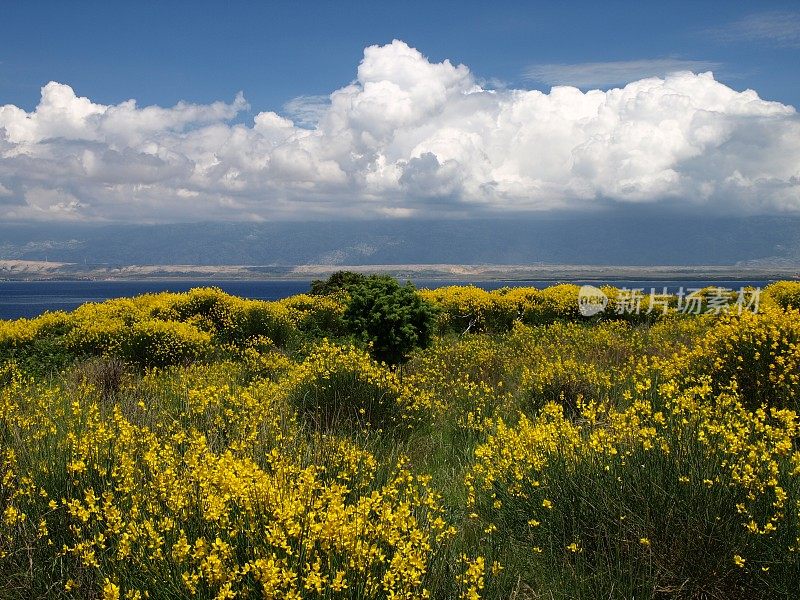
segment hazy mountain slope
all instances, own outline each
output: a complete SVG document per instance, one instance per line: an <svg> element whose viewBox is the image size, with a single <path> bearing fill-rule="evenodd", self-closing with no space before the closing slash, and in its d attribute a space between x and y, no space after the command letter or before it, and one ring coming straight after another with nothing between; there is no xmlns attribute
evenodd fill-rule
<svg viewBox="0 0 800 600"><path fill-rule="evenodd" d="M744 262L800 264L800 218L755 217L749 218L679 217L619 214L596 217L554 217L515 219L478 219L458 221L375 221L291 223L214 223L147 225L0 225L0 259L44 260L93 264L197 264L210 265L387 264L428 263L505 264L547 263L599 265L731 265Z"/></svg>

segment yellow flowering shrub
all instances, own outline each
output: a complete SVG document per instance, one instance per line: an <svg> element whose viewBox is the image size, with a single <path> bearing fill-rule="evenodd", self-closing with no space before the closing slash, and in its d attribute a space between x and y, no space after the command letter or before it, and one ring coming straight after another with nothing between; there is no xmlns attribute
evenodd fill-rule
<svg viewBox="0 0 800 600"><path fill-rule="evenodd" d="M34 319L0 320L0 350L18 348L26 345L38 338L48 335L60 334L70 329L70 320L66 313L58 312L48 312Z"/></svg>
<svg viewBox="0 0 800 600"><path fill-rule="evenodd" d="M318 447L324 456L318 463L305 461L306 451L290 452L298 441L296 434L284 439L285 423L264 433L263 424L277 408L274 399L279 397L272 383L260 383L238 392L214 386L190 387L201 371L187 375L186 406L177 405L154 422L150 410L132 406L127 415L119 405L106 412L91 389L85 389L81 399L51 412L63 423L55 429L41 427L48 420L38 410L53 399L19 381L3 389L3 406L22 393L35 402L2 413L3 426L22 434L37 432L39 451L56 450L67 459L46 472L41 464L21 464L5 446L0 455L3 470L0 494L4 507L0 529L0 561L24 559L34 550L39 560L56 560L68 566L69 577L60 585L77 596L91 596L96 580L104 592L160 597L165 581L179 597L226 597L254 592L265 598L362 598L391 597L413 599L426 596L427 569L437 548L452 536L437 493L431 489L429 477L412 473L402 457L378 481L374 456L345 439L325 438ZM220 418L203 422L196 417L210 411ZM215 442L195 428L201 426L218 437ZM180 377L172 383L176 390L183 388Z"/></svg>
<svg viewBox="0 0 800 600"><path fill-rule="evenodd" d="M540 289L529 287L516 287L487 291L474 286L448 286L430 290L421 290L422 297L440 309L438 328L440 332L472 333L481 332L499 333L510 330L514 322L520 322L530 325L539 325L562 321L594 321L605 319L639 322L655 322L666 314L660 302L668 302L667 314L674 314L678 303L676 295L653 301L649 293L640 293L641 298L630 307L624 307L622 290L606 285L602 289L608 298L608 305L600 315L591 319L581 316L579 309L579 286L572 284L560 284ZM705 311L706 303L700 306Z"/></svg>
<svg viewBox="0 0 800 600"><path fill-rule="evenodd" d="M205 321L207 328L218 331L230 325L231 302L235 299L216 288L194 288L183 294L167 294L159 295L160 302L152 308L152 316L165 320L185 321L192 319Z"/></svg>
<svg viewBox="0 0 800 600"><path fill-rule="evenodd" d="M262 344L252 344L244 347L239 354L244 365L247 367L248 371L256 376L273 380L279 379L286 375L292 368L294 363L287 355L269 346L266 347Z"/></svg>
<svg viewBox="0 0 800 600"><path fill-rule="evenodd" d="M160 366L197 360L211 351L211 335L186 323L153 319L139 322L123 330L122 338L119 343L119 353L126 359L145 366Z"/></svg>
<svg viewBox="0 0 800 600"><path fill-rule="evenodd" d="M667 364L665 370L668 376L691 383L704 376L710 376L715 389L721 389L735 382L743 401L754 409L765 403L771 406L797 408L800 401L800 311L766 306L758 313L747 312L723 315L714 326L697 342L692 350Z"/></svg>
<svg viewBox="0 0 800 600"><path fill-rule="evenodd" d="M300 327L315 319L327 327L329 315L337 315L341 308L331 300L319 299L314 309L301 302L293 308L290 303L249 300L233 297L215 288L195 288L184 294L163 293L108 300L100 303L86 303L70 313L47 313L34 319L21 319L14 321L0 321L0 361L5 356L35 356L34 366L49 358L55 366L63 365L73 356L119 356L145 366L156 366L203 359L212 347L228 351L251 346L262 339L269 339L271 343L283 347L297 341Z"/></svg>
<svg viewBox="0 0 800 600"><path fill-rule="evenodd" d="M521 384L526 396L524 404L528 410L535 410L550 402L556 402L573 411L582 400L601 400L607 397L612 386L612 378L609 372L590 363L572 358L557 357L531 368L525 367L523 370Z"/></svg>
<svg viewBox="0 0 800 600"><path fill-rule="evenodd" d="M420 416L421 412L432 407L432 399L430 395L400 382L397 374L371 358L368 352L349 346L340 346L323 339L321 343L313 349L307 358L290 371L283 383L291 403L312 423L325 429L344 424L380 428L405 424L409 425Z"/></svg>
<svg viewBox="0 0 800 600"><path fill-rule="evenodd" d="M297 328L293 320L292 315L288 308L276 302L250 300L242 302L237 308L233 322L233 326L221 332L221 338L239 342L265 335L279 346L284 346L294 338L297 332Z"/></svg>
<svg viewBox="0 0 800 600"><path fill-rule="evenodd" d="M296 331L291 312L282 303L241 299L227 294L216 288L195 288L185 294L165 295L161 305L154 310L153 315L157 318L191 323L202 329L210 332L224 342L242 343L250 339L261 336L267 337L280 346L289 341Z"/></svg>
<svg viewBox="0 0 800 600"><path fill-rule="evenodd" d="M130 326L117 319L109 319L102 315L97 318L89 319L77 324L64 336L63 345L76 355L94 355L117 354L121 352L121 342Z"/></svg>
<svg viewBox="0 0 800 600"><path fill-rule="evenodd" d="M751 563L770 567L778 560L782 570L796 568L797 524L800 489L798 455L793 442L800 431L797 415L792 410L748 410L732 390L715 396L708 382L684 391L674 381L661 386L663 405L639 398L624 410L598 402L582 406L577 420L566 418L560 405L549 403L534 420L522 415L513 427L499 419L486 442L475 450L476 463L466 476L470 505L498 530L498 543L521 548L534 548L553 569L566 560L572 569L553 573L554 584L601 597L625 582L624 597L648 595L656 588L683 586L689 592L710 588L722 591L732 584L726 572L734 552L750 557ZM732 585L763 586L764 581L737 581ZM662 561L669 561L670 570L653 569ZM615 566L607 564L608 554L620 557ZM706 544L707 535L716 537L713 547Z"/></svg>
<svg viewBox="0 0 800 600"><path fill-rule="evenodd" d="M502 331L509 329L514 320L519 317L517 303L494 292L490 292L474 286L449 286L430 290L420 290L421 297L439 309L438 326L439 331L453 331L459 333L467 332Z"/></svg>
<svg viewBox="0 0 800 600"><path fill-rule="evenodd" d="M415 389L418 396L426 393L436 400L425 416L426 420L431 421L445 412L458 428L482 432L485 420L491 416L499 405L508 400L503 383L508 374L507 355L502 352L502 348L483 334L451 339L439 339L429 348L416 354L404 368L404 383Z"/></svg>
<svg viewBox="0 0 800 600"><path fill-rule="evenodd" d="M561 284L539 290L525 306L523 320L526 324L537 324L548 323L560 319L570 320L580 318L578 310L578 296L579 286L572 284Z"/></svg>
<svg viewBox="0 0 800 600"><path fill-rule="evenodd" d="M371 359L368 347L335 342L346 298L300 296L276 302L245 300L203 287L184 294L151 294L84 305L75 311L0 323L0 598L202 599L249 598L341 599L436 598L791 598L800 584L800 421L798 417L800 314L793 304L794 284L776 284L767 290L760 312L632 318L612 313L590 320L577 316L576 285L483 291L470 286L419 292L440 307L440 335L393 368ZM613 308L619 289L605 288ZM716 292L703 291L707 304Z"/></svg>
<svg viewBox="0 0 800 600"><path fill-rule="evenodd" d="M288 309L293 322L303 331L324 335L333 336L343 334L345 330L342 318L347 305L339 299L329 296L299 294L279 301L280 304Z"/></svg>
<svg viewBox="0 0 800 600"><path fill-rule="evenodd" d="M771 284L765 288L763 292L764 300L767 304L774 303L784 309L789 308L800 309L800 281L780 281Z"/></svg>

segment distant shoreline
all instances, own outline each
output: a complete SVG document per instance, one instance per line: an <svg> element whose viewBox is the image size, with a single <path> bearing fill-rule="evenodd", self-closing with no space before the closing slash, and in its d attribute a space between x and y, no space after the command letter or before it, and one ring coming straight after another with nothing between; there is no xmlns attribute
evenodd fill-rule
<svg viewBox="0 0 800 600"><path fill-rule="evenodd" d="M800 280L800 265L737 265L731 266L709 265L692 266L556 265L488 265L420 264L386 265L324 265L320 264L291 266L271 265L160 265L88 266L71 263L36 261L0 260L0 281L205 281L294 281L324 278L336 271L349 270L367 274L384 273L403 279L470 281L475 280L488 281L497 280L523 282L528 281L621 281L646 279L655 281L698 280Z"/></svg>

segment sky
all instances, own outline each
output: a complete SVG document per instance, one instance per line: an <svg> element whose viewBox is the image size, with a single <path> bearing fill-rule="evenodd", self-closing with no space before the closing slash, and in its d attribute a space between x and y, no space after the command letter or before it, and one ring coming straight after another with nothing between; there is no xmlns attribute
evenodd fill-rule
<svg viewBox="0 0 800 600"><path fill-rule="evenodd" d="M728 214L798 214L800 208L800 85L800 6L797 2L430 2L69 2L0 2L0 219L7 221L155 222L375 217L395 218L602 210L637 205Z"/></svg>

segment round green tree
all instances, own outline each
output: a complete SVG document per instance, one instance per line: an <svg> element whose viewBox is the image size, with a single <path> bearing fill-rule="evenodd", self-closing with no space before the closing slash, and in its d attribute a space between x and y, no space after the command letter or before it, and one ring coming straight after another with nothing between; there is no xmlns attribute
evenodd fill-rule
<svg viewBox="0 0 800 600"><path fill-rule="evenodd" d="M311 282L309 294L314 295L335 295L348 292L352 287L363 284L367 280L367 276L362 274L350 271L337 271L329 276L327 280L315 280Z"/></svg>
<svg viewBox="0 0 800 600"><path fill-rule="evenodd" d="M361 341L371 345L371 353L376 359L392 364L399 364L405 361L409 352L416 347L427 347L430 343L435 319L434 308L418 295L413 285L409 282L402 286L393 277L383 276L371 276L349 289L350 298L344 317L348 330Z"/></svg>

